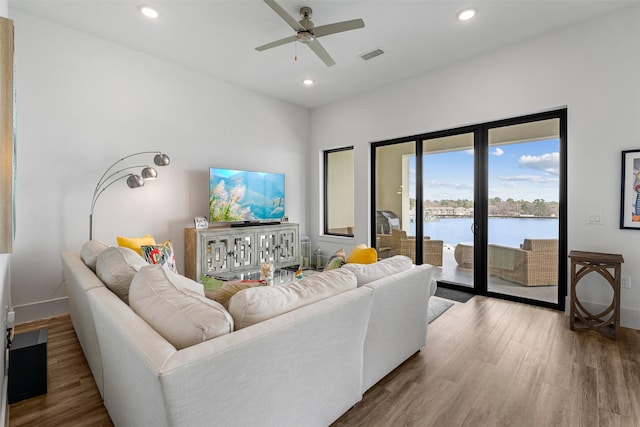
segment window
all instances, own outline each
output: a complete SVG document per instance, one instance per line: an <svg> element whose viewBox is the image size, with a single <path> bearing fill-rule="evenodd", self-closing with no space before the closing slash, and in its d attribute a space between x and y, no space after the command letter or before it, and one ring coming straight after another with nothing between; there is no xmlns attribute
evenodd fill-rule
<svg viewBox="0 0 640 427"><path fill-rule="evenodd" d="M323 231L325 235L347 236L354 237L354 150L353 146L324 151L324 224Z"/></svg>

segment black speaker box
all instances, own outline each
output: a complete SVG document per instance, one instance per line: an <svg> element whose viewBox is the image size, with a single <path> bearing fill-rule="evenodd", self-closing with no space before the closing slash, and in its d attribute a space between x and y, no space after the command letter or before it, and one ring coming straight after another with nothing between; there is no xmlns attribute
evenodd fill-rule
<svg viewBox="0 0 640 427"><path fill-rule="evenodd" d="M15 335L9 350L8 385L8 403L11 404L32 397L47 393L47 347L48 329L41 329Z"/></svg>

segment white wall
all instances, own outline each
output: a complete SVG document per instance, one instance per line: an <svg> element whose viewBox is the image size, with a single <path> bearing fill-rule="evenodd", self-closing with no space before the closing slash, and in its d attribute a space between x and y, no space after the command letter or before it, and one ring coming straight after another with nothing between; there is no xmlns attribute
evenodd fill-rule
<svg viewBox="0 0 640 427"><path fill-rule="evenodd" d="M11 10L15 25L17 104L17 219L16 240L11 263L13 301L18 322L52 316L67 310L65 293L62 284L60 253L65 250L78 250L88 238L88 217L93 189L104 170L113 162L133 152L161 149L171 156L171 166L158 168L159 178L139 189L129 190L123 181L108 189L97 202L93 237L114 245L116 235L139 236L150 233L158 240L171 239L177 254L178 269L183 269L183 228L193 225L193 217L208 214L208 167L213 166L286 173L286 214L304 230L305 206L305 185L304 163L308 156L309 112L305 109L236 87L81 32L57 25L25 13Z"/></svg>
<svg viewBox="0 0 640 427"><path fill-rule="evenodd" d="M622 324L640 329L640 267L638 251L640 231L619 229L620 181L621 150L640 148L637 125L640 114L640 25L640 6L633 6L613 14L512 46L508 48L439 70L357 97L311 111L311 168L308 193L316 195L309 200L309 224L313 226L312 249L320 245L328 252L368 240L369 224L369 142L377 141L522 115L567 106L568 110L568 248L575 250L620 253L626 258L621 271L632 278L632 289L622 289ZM336 142L355 146L356 167L356 234L354 240L320 237L319 154L324 149L336 147ZM606 295L598 289L603 279L590 275L585 285L586 299L597 304L606 303ZM590 211L603 211L605 225L585 225L586 214Z"/></svg>

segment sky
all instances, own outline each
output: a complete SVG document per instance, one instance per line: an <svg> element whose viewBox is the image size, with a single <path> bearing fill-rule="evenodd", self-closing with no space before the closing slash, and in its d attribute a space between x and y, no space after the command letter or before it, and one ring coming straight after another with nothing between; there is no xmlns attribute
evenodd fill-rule
<svg viewBox="0 0 640 427"><path fill-rule="evenodd" d="M510 199L532 201L536 199L542 199L548 202L559 201L559 139L491 146L489 152L489 198L499 197L503 200ZM474 167L473 150L460 151L425 155L424 163L425 174L423 184L426 193L424 199L432 200L455 199L473 199ZM410 161L410 197L415 197L415 156Z"/></svg>

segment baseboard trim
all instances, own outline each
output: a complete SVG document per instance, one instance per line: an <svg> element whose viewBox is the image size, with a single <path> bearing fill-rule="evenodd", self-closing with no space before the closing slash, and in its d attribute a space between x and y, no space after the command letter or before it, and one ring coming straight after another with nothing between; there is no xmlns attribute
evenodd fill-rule
<svg viewBox="0 0 640 427"><path fill-rule="evenodd" d="M68 301L68 297L65 297L44 301L16 306L12 307L15 313L16 320L15 324L19 324L57 316L63 314L69 313Z"/></svg>

